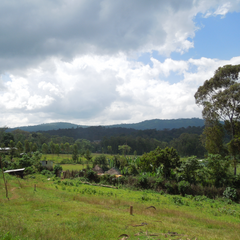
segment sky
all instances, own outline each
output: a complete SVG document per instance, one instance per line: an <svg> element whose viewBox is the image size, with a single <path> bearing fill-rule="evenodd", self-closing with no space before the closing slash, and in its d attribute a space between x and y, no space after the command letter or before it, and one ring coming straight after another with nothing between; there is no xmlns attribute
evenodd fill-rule
<svg viewBox="0 0 240 240"><path fill-rule="evenodd" d="M229 64L235 65L240 63L240 0L167 0L37 0L33 1L23 0L0 0L0 126L16 127L54 122L69 122L82 125L105 125L125 123L137 123L145 120L156 119L202 118L201 107L196 105L194 95L198 88L206 80L211 78L219 67Z"/></svg>

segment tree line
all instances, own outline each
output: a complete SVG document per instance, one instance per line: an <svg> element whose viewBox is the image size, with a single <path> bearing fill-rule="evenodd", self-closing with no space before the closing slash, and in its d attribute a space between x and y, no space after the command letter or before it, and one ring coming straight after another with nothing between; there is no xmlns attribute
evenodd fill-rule
<svg viewBox="0 0 240 240"><path fill-rule="evenodd" d="M121 128L112 129L101 127L90 128L90 132L93 133L95 129L101 129L102 135L99 136L101 140L91 141L89 139L69 137L71 136L52 135L47 132L28 132L18 129L11 132L6 132L4 128L2 130L0 134L0 147L9 147L11 142L11 147L17 147L19 153L26 152L32 152L37 150L43 153L50 153L54 154L67 153L72 153L75 145L78 150L79 154L85 154L88 149L91 152L115 154L121 154L122 152L118 147L122 145L128 145L129 149L128 154L133 155L140 155L153 150L158 146L162 148L168 147L173 147L179 152L180 156L189 156L194 155L202 158L206 152L201 142L200 135L204 128L200 127L192 127L167 130L169 129L161 130L134 130L125 129L123 132ZM71 129L71 132L77 131L77 129ZM104 132L109 132L105 137ZM58 131L54 131L54 133L59 133ZM75 136L83 136L75 134Z"/></svg>

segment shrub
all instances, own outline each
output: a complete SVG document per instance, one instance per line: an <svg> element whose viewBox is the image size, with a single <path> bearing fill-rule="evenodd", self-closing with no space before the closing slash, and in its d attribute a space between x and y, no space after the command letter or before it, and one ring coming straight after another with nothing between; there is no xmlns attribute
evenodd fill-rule
<svg viewBox="0 0 240 240"><path fill-rule="evenodd" d="M98 182L98 177L96 173L97 172L95 172L92 170L88 170L87 172L86 170L85 177L86 178L91 182L94 182L92 181L97 182Z"/></svg>
<svg viewBox="0 0 240 240"><path fill-rule="evenodd" d="M184 205L184 200L183 202L182 198L175 196L174 195L173 200L174 204L179 205Z"/></svg>
<svg viewBox="0 0 240 240"><path fill-rule="evenodd" d="M53 176L52 172L48 170L44 169L46 170L42 170L41 173L43 175L47 176L49 178Z"/></svg>
<svg viewBox="0 0 240 240"><path fill-rule="evenodd" d="M130 175L134 175L134 176L138 175L138 171L136 167L134 166L136 165L129 165L128 168L128 174Z"/></svg>
<svg viewBox="0 0 240 240"><path fill-rule="evenodd" d="M235 188L227 187L225 191L223 192L223 196L226 198L233 200L236 200L237 198L237 192Z"/></svg>
<svg viewBox="0 0 240 240"><path fill-rule="evenodd" d="M168 181L165 183L166 190L167 188L167 193L172 194L176 194L178 191L176 183Z"/></svg>
<svg viewBox="0 0 240 240"><path fill-rule="evenodd" d="M104 184L109 184L110 182L110 178L111 176L107 174L105 174L100 177L100 182Z"/></svg>
<svg viewBox="0 0 240 240"><path fill-rule="evenodd" d="M178 189L180 193L181 193L184 197L186 193L189 193L190 187L190 183L186 181L182 181L178 183Z"/></svg>
<svg viewBox="0 0 240 240"><path fill-rule="evenodd" d="M142 176L138 178L138 185L142 188L146 189L149 188L148 181L148 180L147 176Z"/></svg>
<svg viewBox="0 0 240 240"><path fill-rule="evenodd" d="M57 163L54 167L53 171L56 177L60 176L59 175L59 172L63 171L62 170L62 166L58 164Z"/></svg>
<svg viewBox="0 0 240 240"><path fill-rule="evenodd" d="M28 167L26 167L24 171L25 176L26 175L30 174L34 174L35 172L34 168L30 166Z"/></svg>
<svg viewBox="0 0 240 240"><path fill-rule="evenodd" d="M25 168L30 167L33 165L33 160L27 155L23 155L23 157L19 159L19 164L21 168Z"/></svg>

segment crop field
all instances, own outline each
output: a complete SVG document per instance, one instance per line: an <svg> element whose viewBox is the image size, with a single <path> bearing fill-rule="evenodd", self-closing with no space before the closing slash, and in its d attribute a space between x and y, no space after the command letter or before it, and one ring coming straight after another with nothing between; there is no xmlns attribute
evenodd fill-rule
<svg viewBox="0 0 240 240"><path fill-rule="evenodd" d="M162 194L151 191L135 191L128 189L116 189L82 184L79 179L69 180L63 180L54 177L49 180L46 176L40 175L34 175L21 179L5 174L7 182L8 194L9 200L7 199L2 175L0 173L0 239L12 239L16 240L39 239L156 239L203 239L227 239L232 240L240 238L240 205L229 200L220 198L215 200L209 199L203 196L177 196ZM133 206L133 215L129 213L130 206Z"/></svg>

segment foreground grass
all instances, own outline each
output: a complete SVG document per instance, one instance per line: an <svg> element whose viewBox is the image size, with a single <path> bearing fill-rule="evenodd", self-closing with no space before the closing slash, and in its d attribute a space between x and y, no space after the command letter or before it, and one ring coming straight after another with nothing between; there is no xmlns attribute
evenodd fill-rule
<svg viewBox="0 0 240 240"><path fill-rule="evenodd" d="M78 180L68 180L52 179L48 181L47 178L37 174L35 179L30 178L22 180L7 176L9 195L9 202L6 198L1 174L0 176L0 239L113 239L121 239L120 234L127 234L130 239L227 239L239 239L240 208L238 204L225 201L221 199L215 201L201 197L195 197L189 196L184 198L180 196L161 195L150 191L133 191L125 189L113 189L81 184ZM133 215L129 215L129 206L133 206ZM153 208L145 209L150 206L154 206L156 210ZM33 190L36 183L36 191Z"/></svg>

